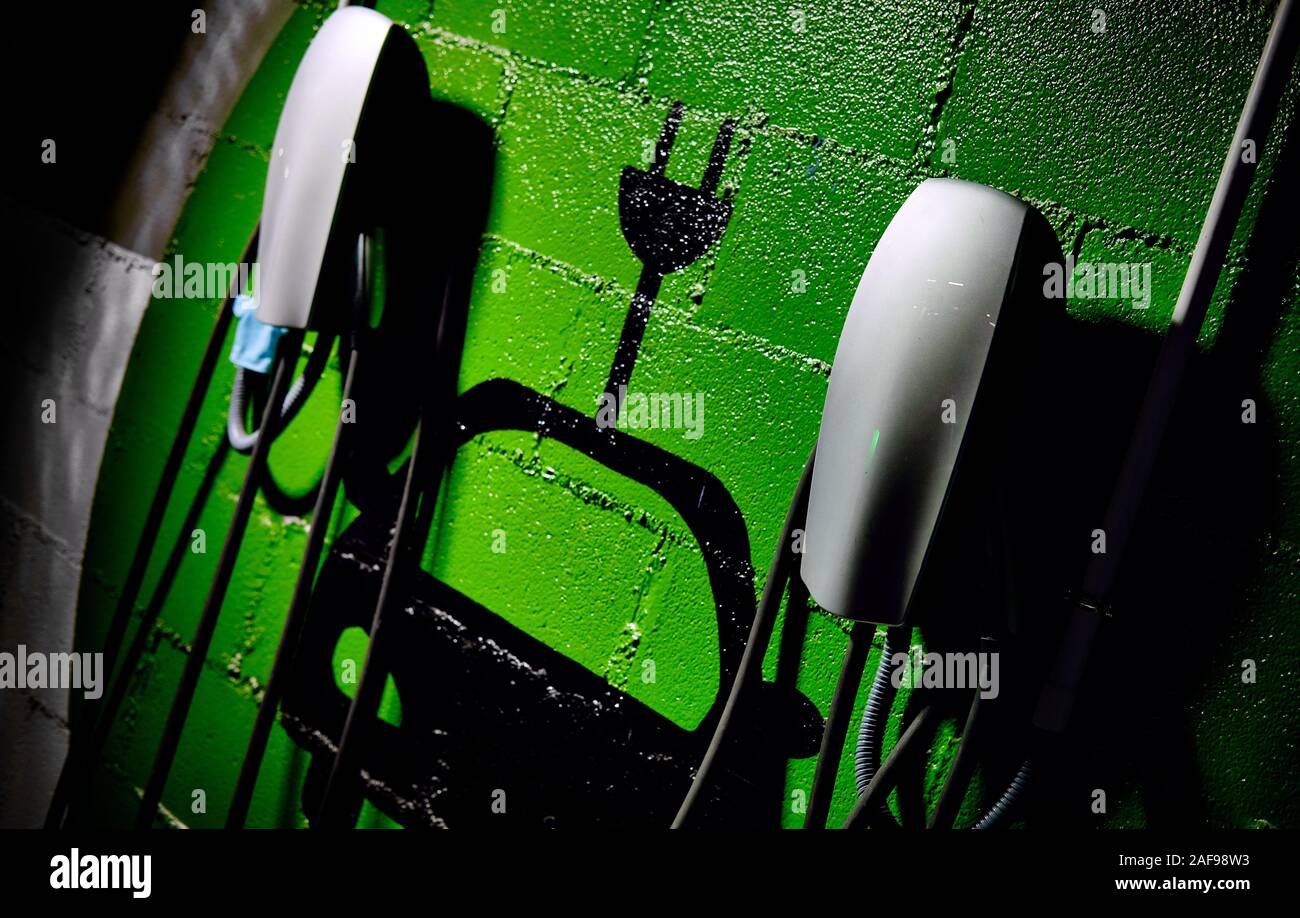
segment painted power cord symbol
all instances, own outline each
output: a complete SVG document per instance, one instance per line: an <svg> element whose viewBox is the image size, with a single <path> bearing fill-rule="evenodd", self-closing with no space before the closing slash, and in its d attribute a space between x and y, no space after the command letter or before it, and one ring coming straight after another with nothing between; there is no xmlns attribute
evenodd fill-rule
<svg viewBox="0 0 1300 918"><path fill-rule="evenodd" d="M617 398L621 386L628 384L648 321L664 277L693 263L718 241L732 215L732 202L715 196L734 130L734 122L726 119L720 127L698 189L667 178L664 172L682 117L683 105L679 102L672 106L655 149L654 160L646 172L628 165L621 174L619 192L619 213L622 232L630 248L644 265L620 337L605 392Z"/></svg>
<svg viewBox="0 0 1300 918"><path fill-rule="evenodd" d="M313 760L302 790L303 807L316 824L354 824L364 799L403 825L479 825L489 812L479 805L482 787L515 786L511 814L530 823L562 812L566 820L605 825L648 810L652 820L669 821L720 720L739 668L755 614L754 577L746 520L722 480L690 461L510 379L494 378L479 383L455 399L442 448L449 457L475 438L493 431L524 431L567 448L664 500L701 550L715 617L718 688L709 711L693 729L683 727L559 651L515 629L507 620L413 564L399 594L405 614L385 618L383 652L402 701L403 719L396 727L377 719L379 696L373 691L355 724L366 730L336 788L332 811L325 806L338 736L346 735L350 703L335 683L334 656L342 632L354 626L380 633L368 613L383 585L384 560L403 485L394 475L387 502L377 502L335 539L319 576L292 686L285 693L283 722ZM668 180L662 175L683 109L672 107L649 170L623 169L619 193L623 234L644 268L621 341L610 384L625 386L663 276L695 261L717 242L730 219L731 203L714 198L734 130L731 121L721 126L699 189ZM805 629L795 625L783 639L777 678L765 691L752 723L764 724L761 756L741 750L712 786L710 806L762 825L773 814L761 801L780 795L787 758L815 755L822 716L790 679ZM431 511L409 542L420 546L433 523ZM589 793L596 782L617 792L615 797ZM615 750L601 736L627 737ZM467 705L444 703L447 698L473 699ZM766 737L780 737L772 755ZM468 309L468 293L454 301Z"/></svg>

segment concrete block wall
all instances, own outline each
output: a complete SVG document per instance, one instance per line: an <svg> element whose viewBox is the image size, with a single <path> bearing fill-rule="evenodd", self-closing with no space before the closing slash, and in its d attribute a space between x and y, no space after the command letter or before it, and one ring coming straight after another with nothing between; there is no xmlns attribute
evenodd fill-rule
<svg viewBox="0 0 1300 918"><path fill-rule="evenodd" d="M28 334L5 337L0 382L12 407L4 419L3 440L13 451L0 466L0 530L3 540L0 580L0 647L11 654L20 645L39 653L63 652L72 647L77 593L97 476L134 331L148 301L152 262L102 238L32 212L23 215L24 238L13 237L14 224L7 222L2 241L10 251L40 251L42 259L26 265L27 277L18 284L15 299L24 308L42 304L21 321ZM39 825L68 743L68 692L13 687L0 694L0 828Z"/></svg>
<svg viewBox="0 0 1300 918"><path fill-rule="evenodd" d="M1153 301L1143 312L1116 301L1071 301L1071 319L1100 342L1090 369L1104 383L1134 341L1144 361L1168 318L1273 11L1270 4L1197 2L1165 10L1146 3L835 3L699 0L449 0L378 5L412 32L428 63L434 96L468 107L495 128L498 159L494 195L471 305L461 390L497 376L516 380L586 414L594 411L641 268L619 230L618 179L624 165L642 165L673 101L686 107L666 174L697 184L723 119L739 124L721 180L735 210L717 247L663 282L632 378L636 391L706 393L705 435L694 441L671 429L638 434L718 476L745 514L759 590L792 487L815 436L838 332L865 261L894 211L923 177L943 174L992 184L1036 204L1079 259L1153 263ZM1295 255L1253 265L1252 228L1278 177L1299 90L1294 75L1201 342L1208 367L1227 351L1224 316L1262 311L1272 317L1249 343L1257 377L1220 399L1256 398L1264 408L1267 461L1248 492L1272 513L1239 532L1197 509L1242 486L1208 468L1160 476L1149 509L1200 547L1200 570L1136 549L1131 605L1171 619L1139 633L1176 651L1191 639L1161 590L1177 579L1214 577L1234 584L1198 644L1174 701L1189 723L1188 748L1167 753L1196 774L1211 825L1300 825L1286 782L1298 723L1287 697L1298 659L1293 619L1300 588L1300 394L1296 378L1300 333ZM700 548L664 501L566 448L525 434L485 434L458 453L425 569L689 730L718 692L716 629ZM258 507L165 801L183 824L219 825L271 659L307 523ZM215 305L156 301L144 318L99 479L77 639L91 647L101 633ZM275 122L297 62L328 9L311 3L294 12L222 132L169 247L189 260L233 261L256 220ZM123 823L143 780L216 554L185 563L96 786L101 818ZM308 487L323 465L337 379L331 376L271 456L278 480L288 489ZM1146 702L1166 689L1141 683L1144 654L1107 660L1133 677L1116 680L1114 729L1085 734L1099 761L1124 761L1123 748L1161 709ZM277 731L250 822L295 825L304 754ZM810 625L798 687L825 711L844 645L843 623L816 612ZM1152 774L1100 763L1113 803L1102 825L1135 826L1153 822ZM228 379L218 378L166 531L174 531L220 431ZM200 526L221 533L243 474L242 459L223 468ZM1198 423L1231 455L1241 430L1186 409L1174 438L1185 447L1202 442ZM1140 360L1119 387L1103 410L1130 418L1140 398ZM409 185L439 220L439 188L457 177L423 173ZM811 786L812 759L789 764L788 792ZM951 723L935 742L940 767L956 743ZM1260 661L1259 684L1241 685L1241 659ZM851 796L852 766L842 768L837 817ZM654 684L630 677L644 659L657 663ZM190 812L191 789L206 789L208 812ZM491 551L495 531L506 531L508 551Z"/></svg>

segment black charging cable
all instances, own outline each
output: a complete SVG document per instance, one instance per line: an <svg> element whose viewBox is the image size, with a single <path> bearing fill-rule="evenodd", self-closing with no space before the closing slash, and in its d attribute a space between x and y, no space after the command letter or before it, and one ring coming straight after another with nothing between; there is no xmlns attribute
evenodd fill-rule
<svg viewBox="0 0 1300 918"><path fill-rule="evenodd" d="M953 760L926 828L945 830L953 827L975 770L977 745L983 723L986 718L986 709L982 702L980 690L977 686L967 712L956 755ZM993 641L984 637L981 641L981 654L992 653Z"/></svg>
<svg viewBox="0 0 1300 918"><path fill-rule="evenodd" d="M883 743L884 727L897 693L891 675L894 655L910 651L911 626L895 626L887 629L880 662L863 714L855 756L857 793L859 797L866 793L876 773ZM977 687L967 711L957 753L950 767L927 829L951 828L962 803L976 764L975 754L980 728L987 715ZM1010 601L1017 589L1016 579L1010 564L1009 526L1001 491L997 491L999 498L989 512L1000 524L988 533L989 561L999 560L1003 601ZM988 615L989 607L986 603L980 605L984 611L979 624L983 633L978 644L982 660L994 652L999 641L988 632L1002 628ZM877 813L872 815L873 826L898 827L882 796Z"/></svg>
<svg viewBox="0 0 1300 918"><path fill-rule="evenodd" d="M386 648L392 632L384 624L394 602L409 594L431 529L441 483L454 451L449 434L464 334L463 313L453 305L467 300L465 280L470 274L463 259L447 276L434 334L433 381L421 391L417 432L409 460L393 538L389 544L382 581L372 617L367 652L354 697L350 703L319 805L311 819L312 828L342 828L354 826L364 799L362 758L377 718L390 668Z"/></svg>
<svg viewBox="0 0 1300 918"><path fill-rule="evenodd" d="M735 721L736 713L742 702L760 679L762 662L770 643L775 624L796 561L793 533L805 524L815 456L815 447L803 470L790 504L745 647L723 710L699 768L672 824L672 828L683 828L689 823L707 787Z"/></svg>
<svg viewBox="0 0 1300 918"><path fill-rule="evenodd" d="M1262 151L1300 40L1300 15L1293 0L1281 0L1223 166L1130 440L1103 522L1109 551L1091 556L1080 592L1070 597L1064 639L1034 711L1032 745L1041 751L1026 759L1012 781L976 828L987 829L1006 825L1037 771L1037 761L1056 743L1065 730L1082 685L1091 649L1106 616L1120 564L1189 360L1201 328L1253 178L1254 162L1246 162L1241 152L1249 141Z"/></svg>
<svg viewBox="0 0 1300 918"><path fill-rule="evenodd" d="M883 806L888 795L897 785L908 768L924 762L929 742L942 719L941 709L933 704L926 704L908 726L855 804L844 824L844 829L861 829L866 827L871 817Z"/></svg>
<svg viewBox="0 0 1300 918"><path fill-rule="evenodd" d="M850 721L875 629L874 624L856 621L850 627L844 660L827 715L804 824L805 829L824 829L833 797L840 760ZM886 657L882 654L880 671L884 671Z"/></svg>
<svg viewBox="0 0 1300 918"><path fill-rule="evenodd" d="M223 602L230 582L270 447L279 431L280 412L268 409L262 423L262 431L254 448L236 506L234 517L227 532L214 576L156 754L136 818L135 827L145 829L153 826L161 799L215 630ZM295 329L285 333L278 343L268 406L281 406L303 339L303 332Z"/></svg>
<svg viewBox="0 0 1300 918"><path fill-rule="evenodd" d="M351 400L358 368L362 333L369 316L370 292L370 242L364 234L358 237L348 358L342 387L340 412L312 516L310 528L291 602L270 674L263 693L227 815L226 828L244 828L269 739L283 695L286 681L295 661L306 622L317 573L346 460L346 438L351 425L342 407Z"/></svg>
<svg viewBox="0 0 1300 918"><path fill-rule="evenodd" d="M425 530L416 537L417 517L426 517L417 512L421 495L427 488L430 460L436 445L433 441L434 426L428 417L422 417L414 446L410 456L393 538L389 546L384 573L369 632L370 640L355 694L349 707L341 736L332 761L323 795L312 823L312 828L346 828L355 824L361 802L361 758L374 718L378 713L389 669L385 655L385 619L394 596L405 595L412 567L418 567L419 559L415 548L424 544Z"/></svg>

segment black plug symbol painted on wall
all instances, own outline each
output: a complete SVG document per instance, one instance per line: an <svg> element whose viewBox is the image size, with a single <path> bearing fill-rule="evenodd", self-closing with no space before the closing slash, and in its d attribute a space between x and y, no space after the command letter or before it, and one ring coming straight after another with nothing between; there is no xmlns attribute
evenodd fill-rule
<svg viewBox="0 0 1300 918"><path fill-rule="evenodd" d="M719 130L698 189L666 178L664 172L682 117L683 105L675 102L667 117L649 170L643 171L628 165L621 174L619 192L619 214L623 236L644 266L625 321L605 390L616 399L630 378L653 305L664 277L693 263L720 239L732 213L732 202L714 197L734 132L734 122L726 119Z"/></svg>

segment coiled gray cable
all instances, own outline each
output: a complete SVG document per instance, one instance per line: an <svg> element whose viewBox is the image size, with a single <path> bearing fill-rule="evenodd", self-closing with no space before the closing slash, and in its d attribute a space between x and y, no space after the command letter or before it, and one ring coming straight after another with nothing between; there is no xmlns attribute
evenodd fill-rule
<svg viewBox="0 0 1300 918"><path fill-rule="evenodd" d="M864 710L855 751L855 778L859 798L865 791L875 774L883 739L884 726L896 694L890 675L889 662L895 653L899 652L897 634L891 629L886 631L881 655Z"/></svg>
<svg viewBox="0 0 1300 918"><path fill-rule="evenodd" d="M1000 797L980 820L972 827L976 830L984 830L1000 828L1006 821L1026 789L1033 773L1033 761L1027 759L1020 767L1010 784Z"/></svg>
<svg viewBox="0 0 1300 918"><path fill-rule="evenodd" d="M322 375L332 348L333 337L322 334L309 356L303 373L293 383L283 402L279 430L283 431L301 409ZM242 454L249 454L256 444L260 430L248 431L246 426L248 413L249 387L248 370L238 366L233 382L228 413L227 436L233 449Z"/></svg>

